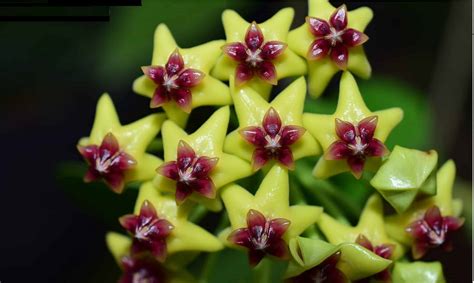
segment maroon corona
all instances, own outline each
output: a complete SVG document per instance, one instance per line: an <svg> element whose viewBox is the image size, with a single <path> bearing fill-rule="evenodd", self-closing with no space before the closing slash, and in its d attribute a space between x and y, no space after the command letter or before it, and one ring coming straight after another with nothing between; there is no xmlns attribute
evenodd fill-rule
<svg viewBox="0 0 474 283"><path fill-rule="evenodd" d="M235 76L237 85L240 85L250 80L256 75L262 80L274 85L277 85L277 76L275 67L272 61L283 53L287 46L285 43L278 41L272 41L264 42L264 36L258 25L254 22L252 22L245 35L245 42L235 42L227 44L223 46L223 52L232 59L238 62L236 69Z"/></svg>
<svg viewBox="0 0 474 283"><path fill-rule="evenodd" d="M269 160L274 159L278 161L281 164L290 169L294 169L294 160L291 147L290 146L300 139L306 130L302 127L293 125L289 125L283 126L277 111L273 108L270 108L265 115L262 122L262 126L251 126L243 128L239 132L244 139L255 147L252 158L252 165L255 171L264 166Z"/></svg>
<svg viewBox="0 0 474 283"><path fill-rule="evenodd" d="M339 139L331 144L328 148L325 158L328 160L347 160L347 163L355 177L360 179L367 157L380 157L386 155L388 151L384 144L373 136L377 125L378 117L376 116L371 116L361 120L357 125L335 118L336 128L336 133Z"/></svg>
<svg viewBox="0 0 474 283"><path fill-rule="evenodd" d="M364 235L360 234L356 239L356 243L360 245L379 256L383 258L388 259L392 256L395 245L391 244L382 244L374 247L370 241ZM377 282L381 281L384 282L391 282L391 274L388 268L368 278L361 280L356 281L360 283L366 282L370 282L370 278L374 278Z"/></svg>
<svg viewBox="0 0 474 283"><path fill-rule="evenodd" d="M349 281L343 272L339 270L336 266L339 260L341 255L340 250L326 259L318 265L306 271L295 277L289 279L288 282L295 283L348 283Z"/></svg>
<svg viewBox="0 0 474 283"><path fill-rule="evenodd" d="M242 246L248 249L248 253L249 263L253 266L257 265L263 258L267 254L284 259L288 258L288 248L286 242L281 238L290 225L290 221L284 218L266 219L264 215L258 211L251 209L247 215L247 227L235 230L229 235L228 240L237 245Z"/></svg>
<svg viewBox="0 0 474 283"><path fill-rule="evenodd" d="M166 277L166 273L163 267L155 260L153 258L147 257L134 258L126 256L121 259L122 264L123 268L123 273L121 277L118 282L121 283L163 283L167 282Z"/></svg>
<svg viewBox="0 0 474 283"><path fill-rule="evenodd" d="M145 200L142 205L138 216L133 214L122 216L119 220L121 225L133 236L133 240L131 248L131 255L137 255L149 252L159 261L164 261L167 254L167 248L166 239L170 234L174 227L170 222L165 219L159 218L153 205L149 201Z"/></svg>
<svg viewBox="0 0 474 283"><path fill-rule="evenodd" d="M197 156L195 152L189 144L181 140L178 145L177 160L163 163L157 170L158 173L172 180L176 181L176 194L175 194L177 203L181 204L193 191L207 198L215 198L215 186L209 175L216 165L219 159L203 156Z"/></svg>
<svg viewBox="0 0 474 283"><path fill-rule="evenodd" d="M348 22L347 10L345 5L341 5L330 17L329 22L323 19L307 16L306 21L309 26L310 31L316 38L310 46L307 55L308 59L313 60L317 60L325 57L329 55L332 61L341 69L346 69L349 56L349 48L361 45L368 40L368 36L361 32L351 28L347 28Z"/></svg>
<svg viewBox="0 0 474 283"><path fill-rule="evenodd" d="M185 66L183 58L177 49L170 55L170 56L165 66L150 66L142 67L143 73L156 84L156 87L150 102L150 108L157 108L172 100L176 103L179 108L188 113L191 111L192 105L192 88L198 85L204 77L204 73L198 70L190 68L185 68Z"/></svg>
<svg viewBox="0 0 474 283"><path fill-rule="evenodd" d="M463 224L465 220L450 216L442 216L438 206L433 206L426 211L422 219L417 220L409 225L406 230L414 239L412 250L413 256L416 259L423 257L429 249L441 247L443 250L448 251L452 250L452 239L451 241L452 232L458 230Z"/></svg>
<svg viewBox="0 0 474 283"><path fill-rule="evenodd" d="M89 168L84 177L84 182L90 182L102 178L113 191L117 193L122 193L124 186L124 177L125 171L133 168L136 164L135 159L121 149L117 140L112 133L107 133L99 147L98 145L77 146L80 153L88 164Z"/></svg>

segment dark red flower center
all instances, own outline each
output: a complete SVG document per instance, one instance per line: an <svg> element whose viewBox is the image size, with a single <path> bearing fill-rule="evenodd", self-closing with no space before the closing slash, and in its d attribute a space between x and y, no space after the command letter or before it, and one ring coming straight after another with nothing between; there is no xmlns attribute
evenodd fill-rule
<svg viewBox="0 0 474 283"><path fill-rule="evenodd" d="M232 59L238 62L235 75L237 84L240 85L250 80L256 75L262 80L275 85L277 82L277 76L275 67L272 61L283 53L287 46L285 43L278 41L272 41L264 42L264 37L262 32L258 25L254 22L252 22L245 35L245 42L235 42L227 44L223 46L223 52Z"/></svg>
<svg viewBox="0 0 474 283"><path fill-rule="evenodd" d="M120 147L116 138L112 133L108 133L104 138L101 145L92 145L82 146L78 145L77 147L80 153L88 164L89 168L84 177L84 182L90 182L98 179L103 178L107 185L116 193L122 193L124 186L124 172L132 168L136 165L135 159L130 155L124 152Z"/></svg>
<svg viewBox="0 0 474 283"><path fill-rule="evenodd" d="M351 123L336 118L336 133L339 138L329 146L325 156L326 160L339 160L346 159L351 171L356 178L360 178L364 167L365 163L367 157L380 157L386 155L388 151L383 143L379 140L373 137L377 125L378 117L376 116L371 116L362 120L355 126Z"/></svg>
<svg viewBox="0 0 474 283"><path fill-rule="evenodd" d="M295 277L290 278L288 281L294 283L348 283L349 281L343 272L339 270L336 266L339 260L341 255L340 250L326 259L318 265L306 271Z"/></svg>
<svg viewBox="0 0 474 283"><path fill-rule="evenodd" d="M388 259L392 256L395 245L391 244L382 244L374 247L370 241L364 235L360 234L356 240L356 243L360 245L379 256L383 258ZM390 282L391 275L388 268L372 276L377 280L385 282ZM361 283L364 282L370 282L370 277L362 280L357 281Z"/></svg>
<svg viewBox="0 0 474 283"><path fill-rule="evenodd" d="M239 132L244 139L255 147L252 158L252 165L255 171L264 166L269 160L274 159L278 161L281 164L290 169L294 169L294 161L292 151L290 146L300 139L306 130L302 127L293 125L282 126L282 123L277 111L273 108L270 108L265 115L262 122L262 126L251 126L243 128Z"/></svg>
<svg viewBox="0 0 474 283"><path fill-rule="evenodd" d="M310 46L307 54L308 60L317 60L326 57L329 53L332 60L340 69L346 69L349 56L348 49L357 46L361 45L367 41L368 37L363 33L351 28L347 28L348 22L346 5L342 5L330 17L329 22L323 19L308 16L306 19L310 31L316 38Z"/></svg>
<svg viewBox="0 0 474 283"><path fill-rule="evenodd" d="M452 250L452 243L451 236L452 232L460 229L464 222L464 219L450 216L442 216L440 210L437 206L433 206L426 211L423 218L412 223L405 229L414 239L414 243L412 248L413 258L418 259L425 255L428 250L439 247L447 251Z"/></svg>
<svg viewBox="0 0 474 283"><path fill-rule="evenodd" d="M150 257L129 257L127 256L122 258L122 265L124 270L122 276L118 282L121 283L163 283L167 282L166 270L160 265L157 261Z"/></svg>
<svg viewBox="0 0 474 283"><path fill-rule="evenodd" d="M247 227L235 230L229 235L228 240L237 245L242 246L248 249L249 263L253 266L257 265L263 258L267 254L280 258L287 258L289 254L287 244L282 238L283 235L290 225L290 221L283 218L267 219L263 214L258 211L251 209L247 215Z"/></svg>
<svg viewBox="0 0 474 283"><path fill-rule="evenodd" d="M157 170L158 173L172 180L176 181L176 200L178 204L182 203L193 191L208 198L215 198L215 186L209 175L216 165L219 159L203 156L197 156L194 150L185 142L181 140L178 145L177 160L163 163Z"/></svg>
<svg viewBox="0 0 474 283"><path fill-rule="evenodd" d="M150 102L150 107L153 108L159 107L172 100L184 111L188 113L191 111L192 103L192 93L191 89L199 84L204 77L204 73L198 70L190 68L185 68L184 61L177 48L170 56L165 66L150 66L142 67L144 74L153 81L156 85L154 93Z"/></svg>
<svg viewBox="0 0 474 283"><path fill-rule="evenodd" d="M170 222L163 218L159 218L153 205L149 201L145 200L141 207L139 215L135 215L131 214L122 216L119 220L123 228L124 228L133 236L133 240L131 250L132 255L141 254L145 252L150 252L158 261L164 261L166 257L167 251L166 239L170 234L174 227Z"/></svg>

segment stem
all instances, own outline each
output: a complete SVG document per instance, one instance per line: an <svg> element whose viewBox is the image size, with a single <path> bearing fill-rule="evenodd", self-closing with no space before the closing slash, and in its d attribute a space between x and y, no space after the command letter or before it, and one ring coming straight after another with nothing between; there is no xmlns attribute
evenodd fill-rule
<svg viewBox="0 0 474 283"><path fill-rule="evenodd" d="M346 224L350 224L343 212L330 196L328 192L327 186L328 182L314 179L312 176L310 167L302 162L301 165L296 173L297 181L301 184L301 188L303 188L307 194L311 196L315 200L319 202L324 208L330 214L340 221ZM336 189L333 194L338 196L336 202L342 205L347 205L348 203L343 194L338 193ZM322 184L326 184L326 186L319 186ZM313 189L317 186L317 190ZM322 187L324 189L319 189Z"/></svg>
<svg viewBox="0 0 474 283"><path fill-rule="evenodd" d="M202 283L208 283L209 281L210 275L211 275L214 268L215 263L217 262L219 253L215 252L208 255L204 264L203 267L200 278L199 282ZM229 220L226 212L224 211L222 214L217 226L214 231L214 234L218 234L220 232L229 225Z"/></svg>
<svg viewBox="0 0 474 283"><path fill-rule="evenodd" d="M190 222L197 223L199 222L207 215L208 211L203 205L197 205L191 213L189 219Z"/></svg>
<svg viewBox="0 0 474 283"><path fill-rule="evenodd" d="M299 184L296 179L295 181L295 177L292 173L289 177L290 177L290 194L291 202L296 205L307 205L303 192L302 192ZM315 225L314 227L314 224L310 226L304 231L304 235L309 238L318 238L320 239L321 237L317 231Z"/></svg>
<svg viewBox="0 0 474 283"><path fill-rule="evenodd" d="M271 272L272 268L271 264L272 264L271 260L267 258L264 258L260 263L260 264L256 266L252 272L252 282L257 283L271 283Z"/></svg>

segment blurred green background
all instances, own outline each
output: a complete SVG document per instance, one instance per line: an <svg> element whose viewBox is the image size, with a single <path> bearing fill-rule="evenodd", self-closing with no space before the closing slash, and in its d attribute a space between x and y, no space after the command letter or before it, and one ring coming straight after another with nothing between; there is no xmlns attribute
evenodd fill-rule
<svg viewBox="0 0 474 283"><path fill-rule="evenodd" d="M111 9L110 22L4 22L0 24L1 52L0 132L2 136L3 180L8 180L0 188L0 205L3 215L0 275L1 282L115 282L119 272L104 244L105 231L117 228L116 217L131 210L136 192L132 191L116 197L100 184L85 186L79 182L83 168L73 161L81 161L74 147L78 138L88 134L93 120L96 101L101 93L110 92L122 121L127 123L150 113L148 99L132 94L131 83L141 72L140 67L150 63L154 29L160 23L167 23L182 48L225 37L219 14L226 8L235 9L248 20L264 21L281 8L291 6L296 10L294 26L302 24L307 13L307 1L194 0L144 0L141 7L117 7ZM366 31L370 38L365 47L373 68L373 78L368 81L359 80L361 91L369 107L374 110L397 106L405 109L405 118L392 134L388 143L390 147L395 144L427 150L435 147L440 154L440 163L453 157L458 167L456 194L466 200L465 214L469 221L471 213L471 78L470 1L407 2L384 1L372 2L352 2L347 2L349 9L367 5L374 9L375 17ZM448 282L464 282L470 277L471 257L464 252L472 249L470 229L466 229L455 240L456 251L441 256ZM334 111L339 79L336 75L323 98L313 101L308 99L307 110L328 113ZM190 121L198 121L210 113L206 109ZM220 270L236 268L224 260ZM215 283L223 278L216 274ZM284 81L275 91L284 86Z"/></svg>

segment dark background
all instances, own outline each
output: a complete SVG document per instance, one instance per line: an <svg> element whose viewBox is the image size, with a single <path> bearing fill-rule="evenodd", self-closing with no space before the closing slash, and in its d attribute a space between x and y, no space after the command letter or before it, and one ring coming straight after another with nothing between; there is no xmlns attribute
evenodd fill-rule
<svg viewBox="0 0 474 283"><path fill-rule="evenodd" d="M110 22L0 22L0 123L2 164L1 168L0 203L2 222L0 241L0 282L112 282L118 277L118 270L104 245L104 234L112 227L77 200L64 179L64 162L81 160L74 147L79 137L88 135L94 115L96 100L105 90L111 94L123 123L128 123L149 113L148 100L132 93L131 84L140 73L140 66L148 64L151 58L153 35L156 25L162 22L167 23L181 47L193 46L210 40L224 37L220 14L226 8L235 9L247 19L265 20L282 7L291 6L296 9L295 26L301 25L307 13L307 1L171 1L143 1L143 7L112 7ZM366 45L366 51L373 68L374 79L388 77L414 89L431 111L430 128L425 149L436 148L440 153L441 161L451 157L456 161L459 179L469 191L471 179L471 73L470 2L457 1L427 2L381 2L374 3L348 2L349 9L365 5L371 6L375 15L366 32L371 38ZM471 247L469 231L456 239L456 251L441 258L446 263L444 271L449 282L465 282L470 278L471 262L470 251ZM130 210L130 204L113 196L102 193L102 197L119 203L125 211ZM328 92L336 92L338 83L335 77ZM101 197L89 193L88 198Z"/></svg>

